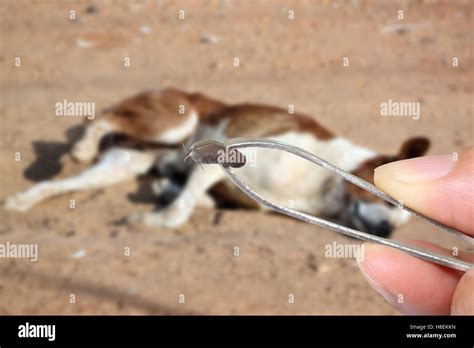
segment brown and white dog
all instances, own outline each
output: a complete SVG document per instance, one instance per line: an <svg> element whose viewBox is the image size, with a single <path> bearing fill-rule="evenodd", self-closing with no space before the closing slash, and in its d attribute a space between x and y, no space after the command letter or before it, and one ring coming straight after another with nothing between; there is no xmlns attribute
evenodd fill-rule
<svg viewBox="0 0 474 348"><path fill-rule="evenodd" d="M237 206L254 207L253 203L232 185L218 166L208 166L202 170L183 161L185 154L181 144L190 145L196 141L208 138L220 140L237 137L259 137L279 140L305 149L341 168L371 182L374 168L387 162L420 156L428 150L429 142L426 138L418 137L407 140L396 155L380 155L334 134L309 117L298 113L289 114L287 110L271 106L250 104L229 105L198 93L188 93L172 88L158 91L147 91L132 97L104 111L102 116L87 124L83 138L73 146L72 155L78 161L96 161L90 168L77 176L65 179L42 182L23 192L7 198L5 208L18 211L27 211L34 205L50 197L66 192L98 188L115 184L153 171L161 177L154 186L154 191L159 195L175 193L174 199L163 209L152 212L131 214L126 220L130 223L143 223L150 226L173 228L186 223L197 205L214 205L210 193L221 202L226 202ZM271 200L284 205L291 201L294 209L338 221L348 226L374 234L388 236L391 230L407 220L407 213L386 203L328 171L293 156L276 151L258 157L257 169L246 166L239 170L238 175L251 187Z"/></svg>

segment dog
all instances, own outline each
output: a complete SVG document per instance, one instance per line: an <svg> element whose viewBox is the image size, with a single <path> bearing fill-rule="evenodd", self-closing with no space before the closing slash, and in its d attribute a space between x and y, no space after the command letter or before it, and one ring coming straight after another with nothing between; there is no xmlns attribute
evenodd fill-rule
<svg viewBox="0 0 474 348"><path fill-rule="evenodd" d="M373 182L373 172L376 167L389 162L421 156L428 150L430 143L426 137L414 137L405 141L396 155L381 155L333 133L308 116L268 105L248 104L229 105L200 93L189 93L173 88L141 92L103 111L101 115L93 120L87 120L83 137L72 147L71 155L77 161L92 162L91 167L77 176L60 180L44 181L6 199L5 207L10 210L25 212L47 198L67 192L100 188L116 184L152 172L160 178L153 184L154 192L160 197L168 197L169 205L154 212L133 213L126 218L127 223L166 228L176 228L187 222L197 206L213 207L218 202L239 207L262 209L232 185L218 166L210 165L203 169L183 161L186 155L181 145L189 146L197 141L208 138L222 141L228 138L247 137L274 139L300 147L369 182ZM329 219L375 235L387 237L392 230L408 219L408 214L344 180L331 172L295 157L278 151L257 155L256 168L245 166L237 173L248 185L272 201L304 212Z"/></svg>

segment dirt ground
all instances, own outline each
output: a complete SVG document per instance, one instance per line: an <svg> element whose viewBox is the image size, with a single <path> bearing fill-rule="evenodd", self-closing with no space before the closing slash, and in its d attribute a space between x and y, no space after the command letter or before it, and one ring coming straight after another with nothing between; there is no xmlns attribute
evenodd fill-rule
<svg viewBox="0 0 474 348"><path fill-rule="evenodd" d="M86 167L73 161L66 153L75 134L66 130L83 122L79 117L55 117L55 104L64 100L96 102L98 110L145 89L172 86L190 91L199 91L228 102L258 102L282 106L295 105L296 110L314 116L320 123L355 142L383 153L395 153L403 140L414 135L427 135L433 142L430 154L450 153L472 143L473 129L473 1L239 1L44 1L1 1L1 118L0 159L1 186L0 199L31 186L35 181L76 174ZM114 223L134 211L154 209L150 197L140 189L140 182L134 181L106 189L60 196L43 203L24 214L9 212L0 207L0 243L38 243L40 261L33 263L25 259L0 259L0 314L397 314L364 280L352 258L325 258L324 247L333 242L356 243L348 238L280 216L252 211L199 209L189 223L176 230L128 227ZM422 222L413 220L395 231L393 238L427 239L449 247L460 243ZM421 119L380 116L380 103L389 100L421 102ZM69 199L76 199L76 209L69 209ZM234 57L240 58L240 67L233 66ZM180 9L185 11L185 20L178 19ZM240 257L232 255L236 246L240 248ZM404 19L398 20L398 10L404 10ZM294 20L288 19L289 10L294 10ZM453 67L453 56L458 58L459 66ZM21 58L21 66L15 67L15 58ZM71 10L76 11L76 19L70 20ZM349 58L349 66L343 66L344 57ZM21 153L21 161L15 161L16 152ZM294 294L294 303L289 302L289 294ZM129 56L131 66L123 66Z"/></svg>

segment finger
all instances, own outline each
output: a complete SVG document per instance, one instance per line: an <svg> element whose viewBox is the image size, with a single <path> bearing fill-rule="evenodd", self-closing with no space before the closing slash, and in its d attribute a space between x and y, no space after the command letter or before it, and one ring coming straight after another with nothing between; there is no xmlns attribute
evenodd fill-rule
<svg viewBox="0 0 474 348"><path fill-rule="evenodd" d="M455 155L439 156L429 156L394 162L376 168L374 177L375 185L396 199L401 200L403 204L428 216L447 225L474 236L474 147Z"/></svg>
<svg viewBox="0 0 474 348"><path fill-rule="evenodd" d="M454 294L453 301L451 309L451 314L460 315L474 315L474 269L472 269L467 272L463 276L457 286Z"/></svg>
<svg viewBox="0 0 474 348"><path fill-rule="evenodd" d="M445 315L450 313L451 303L457 284L462 276L462 272L454 270L416 258L400 251L388 247L372 244L364 244L364 258L358 261L360 269L373 288L379 293L394 307L402 313L407 314ZM441 254L452 255L450 251L425 241L410 241L409 243ZM473 259L472 254L468 258Z"/></svg>

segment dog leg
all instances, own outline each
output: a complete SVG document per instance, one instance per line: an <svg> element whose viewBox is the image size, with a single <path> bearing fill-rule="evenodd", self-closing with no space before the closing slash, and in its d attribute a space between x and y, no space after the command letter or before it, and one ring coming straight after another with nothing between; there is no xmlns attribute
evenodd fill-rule
<svg viewBox="0 0 474 348"><path fill-rule="evenodd" d="M161 211L142 213L135 213L129 216L127 220L130 224L135 224L139 223L154 227L171 228L178 227L188 221L196 206L205 201L206 194L207 190L217 183L225 178L225 175L218 166L208 166L203 170L196 168L193 170L183 190L175 200L167 207Z"/></svg>
<svg viewBox="0 0 474 348"><path fill-rule="evenodd" d="M84 162L91 161L98 153L99 143L102 137L107 134L113 131L112 124L105 120L99 120L93 122L86 127L84 137L76 143L73 148L71 152L71 156L76 160L80 162Z"/></svg>
<svg viewBox="0 0 474 348"><path fill-rule="evenodd" d="M160 196L166 201L170 202L174 200L179 194L183 189L183 187L175 183L169 178L165 178L156 179L152 184L152 191L155 195ZM217 207L214 199L210 194L206 193L197 201L197 206L211 209ZM168 197L172 197L172 199L168 199Z"/></svg>
<svg viewBox="0 0 474 348"><path fill-rule="evenodd" d="M204 193L197 202L197 206L204 208L212 209L216 208L216 203L214 199L210 194L206 193Z"/></svg>
<svg viewBox="0 0 474 348"><path fill-rule="evenodd" d="M103 155L99 162L79 175L74 177L52 181L46 181L33 186L24 192L16 194L7 198L5 205L5 209L24 212L28 210L36 204L50 197L67 192L99 188L111 185L134 178L138 175L146 173L151 167L154 161L154 154L125 149L112 149Z"/></svg>

